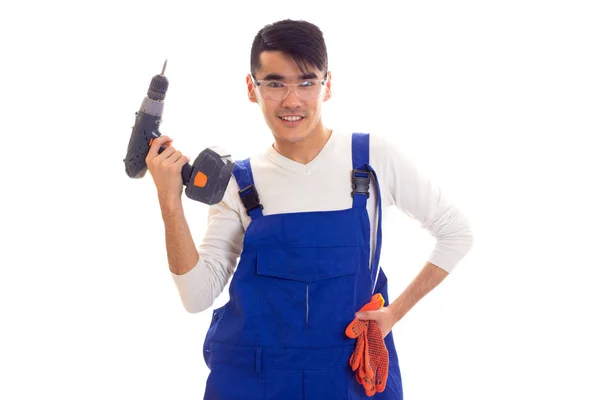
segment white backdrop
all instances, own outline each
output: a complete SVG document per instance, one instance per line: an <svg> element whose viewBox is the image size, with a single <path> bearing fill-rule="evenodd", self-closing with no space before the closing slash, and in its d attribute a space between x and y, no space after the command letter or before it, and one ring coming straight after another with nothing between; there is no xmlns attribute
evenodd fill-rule
<svg viewBox="0 0 600 400"><path fill-rule="evenodd" d="M600 15L595 1L456 1L404 2L224 2L208 5L170 1L96 2L35 1L1 6L0 18L2 83L0 96L4 142L1 162L0 391L1 399L200 399L208 371L202 357L202 345L212 312L189 314L183 309L168 269L162 221L151 176L136 181L126 177L123 162L134 118L152 78L169 59L166 74L170 82L162 128L192 160L203 148L219 144L240 160L272 143L257 106L247 102L245 82L253 36L263 25L283 18L306 19L322 27L329 49L334 94L323 110L327 125L383 135L392 140L442 187L471 220L476 244L452 275L394 327L407 399L599 399L598 290L598 159L595 143L599 132L600 80ZM391 294L397 296L423 265L434 243L430 236L398 210L385 225L383 264L392 282ZM185 198L185 211L197 244L205 229L207 206ZM226 290L214 306L227 301Z"/></svg>

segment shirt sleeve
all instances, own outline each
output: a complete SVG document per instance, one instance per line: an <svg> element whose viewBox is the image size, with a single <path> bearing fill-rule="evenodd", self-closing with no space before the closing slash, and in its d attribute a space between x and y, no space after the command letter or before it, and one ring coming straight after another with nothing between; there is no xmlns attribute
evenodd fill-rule
<svg viewBox="0 0 600 400"><path fill-rule="evenodd" d="M190 271L181 275L171 273L185 309L191 313L201 312L209 308L222 291L233 274L242 250L245 229L240 216L240 206L237 181L232 177L221 202L210 206L208 212L208 220L206 232L199 246L199 261Z"/></svg>
<svg viewBox="0 0 600 400"><path fill-rule="evenodd" d="M390 202L409 217L419 221L422 228L426 230L436 239L436 243L428 259L429 262L450 273L469 251L473 244L473 237L468 220L458 207L445 196L442 190L438 187L421 171L395 145L380 137L375 136L371 141L371 158L376 166L375 170L380 180L380 184L386 193Z"/></svg>

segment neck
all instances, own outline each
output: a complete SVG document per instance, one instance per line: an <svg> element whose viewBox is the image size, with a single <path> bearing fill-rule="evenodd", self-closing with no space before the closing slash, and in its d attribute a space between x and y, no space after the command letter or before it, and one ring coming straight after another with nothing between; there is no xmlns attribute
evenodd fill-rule
<svg viewBox="0 0 600 400"><path fill-rule="evenodd" d="M276 137L273 147L278 153L289 159L302 164L307 164L313 160L318 155L325 145L332 134L332 130L324 127L321 123L313 131L304 138L295 142L286 141Z"/></svg>

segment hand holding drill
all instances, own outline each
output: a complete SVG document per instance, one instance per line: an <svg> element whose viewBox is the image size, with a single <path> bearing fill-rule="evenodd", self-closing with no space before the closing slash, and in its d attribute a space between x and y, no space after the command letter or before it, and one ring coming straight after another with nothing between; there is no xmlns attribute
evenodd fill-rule
<svg viewBox="0 0 600 400"><path fill-rule="evenodd" d="M180 151L171 146L172 139L167 136L163 135L153 140L145 160L146 164L155 184L161 206L168 206L180 200L183 190L182 168L190 161L188 157L183 155Z"/></svg>

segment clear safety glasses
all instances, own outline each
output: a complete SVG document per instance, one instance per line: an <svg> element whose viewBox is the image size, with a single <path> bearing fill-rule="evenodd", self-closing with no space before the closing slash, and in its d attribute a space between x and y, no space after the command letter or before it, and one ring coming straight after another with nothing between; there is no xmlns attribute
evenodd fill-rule
<svg viewBox="0 0 600 400"><path fill-rule="evenodd" d="M307 79L297 83L287 83L277 80L257 80L251 75L254 84L265 98L275 101L283 101L292 89L301 101L308 101L316 99L319 95L327 80L327 74L324 80L314 79Z"/></svg>

